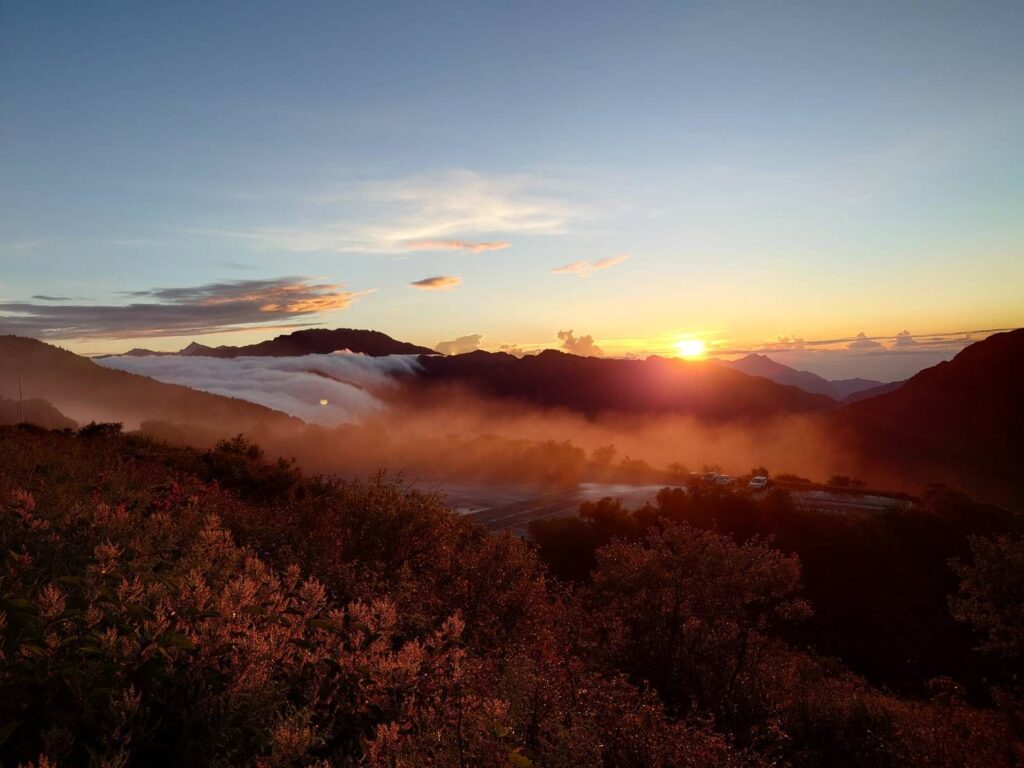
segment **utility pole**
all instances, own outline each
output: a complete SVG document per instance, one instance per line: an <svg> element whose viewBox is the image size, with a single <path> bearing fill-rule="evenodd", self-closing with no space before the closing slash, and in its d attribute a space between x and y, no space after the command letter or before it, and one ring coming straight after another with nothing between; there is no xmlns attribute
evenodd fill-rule
<svg viewBox="0 0 1024 768"><path fill-rule="evenodd" d="M19 394L20 416L20 423L24 423L25 421L24 405L23 390L23 376L19 375Z"/></svg>

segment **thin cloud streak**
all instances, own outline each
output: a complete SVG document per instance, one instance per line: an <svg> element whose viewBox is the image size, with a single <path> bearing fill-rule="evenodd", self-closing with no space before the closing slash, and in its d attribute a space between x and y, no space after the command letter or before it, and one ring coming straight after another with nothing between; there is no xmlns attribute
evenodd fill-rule
<svg viewBox="0 0 1024 768"><path fill-rule="evenodd" d="M443 251L450 250L477 253L489 251L503 250L510 247L511 243L503 241L483 242L477 242L453 239L446 240L432 239L408 241L405 245L408 251Z"/></svg>
<svg viewBox="0 0 1024 768"><path fill-rule="evenodd" d="M1016 328L993 328L950 332L913 334L905 330L893 335L868 336L862 332L855 336L813 340L807 340L797 337L782 337L775 341L749 347L709 347L707 354L714 356L726 356L804 351L837 352L862 355L879 354L917 354L942 348L954 350L961 348L992 334L1014 330Z"/></svg>
<svg viewBox="0 0 1024 768"><path fill-rule="evenodd" d="M615 255L617 256L608 257L594 261L578 261L566 264L553 270L553 274L565 274L576 275L582 277L586 277L597 271L606 270L618 265L630 258L628 254Z"/></svg>
<svg viewBox="0 0 1024 768"><path fill-rule="evenodd" d="M349 185L336 192L306 199L305 224L295 226L243 227L190 231L249 241L258 247L292 252L359 253L404 253L422 250L463 250L474 252L510 247L506 240L477 241L478 236L509 235L553 235L563 233L569 222L580 214L576 207L546 191L546 181L529 175L486 175L469 171L456 171L447 173Z"/></svg>
<svg viewBox="0 0 1024 768"><path fill-rule="evenodd" d="M228 281L190 287L158 288L126 294L132 298L151 300L122 305L42 304L35 302L0 302L0 327L5 332L47 339L109 339L207 334L275 325L305 325L319 313L347 308L354 300L372 291L348 291L338 284L315 283L307 277L284 277L275 279Z"/></svg>

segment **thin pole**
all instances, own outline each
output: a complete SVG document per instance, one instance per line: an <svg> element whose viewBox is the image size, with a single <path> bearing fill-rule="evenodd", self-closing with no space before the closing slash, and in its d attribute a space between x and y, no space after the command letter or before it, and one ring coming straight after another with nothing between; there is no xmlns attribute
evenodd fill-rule
<svg viewBox="0 0 1024 768"><path fill-rule="evenodd" d="M20 422L23 423L25 422L24 406L23 389L23 377L19 374L19 393L20 415Z"/></svg>

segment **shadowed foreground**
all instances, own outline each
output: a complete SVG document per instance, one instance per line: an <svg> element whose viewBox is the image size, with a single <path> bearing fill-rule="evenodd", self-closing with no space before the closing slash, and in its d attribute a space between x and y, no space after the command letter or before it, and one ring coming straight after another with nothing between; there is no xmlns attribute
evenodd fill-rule
<svg viewBox="0 0 1024 768"><path fill-rule="evenodd" d="M1009 766L1019 757L1019 695L1010 675L1020 651L1019 606L998 598L1000 579L1014 579L1014 541L981 546L978 567L960 566L964 587L954 606L1005 665L992 665L994 694L983 690L968 701L957 682L941 677L915 698L890 695L796 641L794 631L816 612L801 584L801 560L754 535L725 536L696 518L711 507L673 511L670 497L642 518L622 518L613 506L585 508L585 551L559 555L549 534L539 559L531 545L508 535L493 535L429 497L385 481L338 483L302 477L288 462L265 463L258 448L239 438L206 453L170 447L96 426L78 434L0 427L0 545L2 549L0 634L0 750L4 764L67 765L684 766L688 765Z"/></svg>

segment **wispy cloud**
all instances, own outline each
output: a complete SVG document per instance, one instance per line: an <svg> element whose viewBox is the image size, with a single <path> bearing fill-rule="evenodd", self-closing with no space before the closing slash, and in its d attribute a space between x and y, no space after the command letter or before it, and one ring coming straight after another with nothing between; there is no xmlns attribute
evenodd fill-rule
<svg viewBox="0 0 1024 768"><path fill-rule="evenodd" d="M404 243L406 250L413 251L441 251L450 250L477 253L489 251L501 250L511 247L510 243L505 241L477 242L453 239L425 239L423 240L415 240Z"/></svg>
<svg viewBox="0 0 1024 768"><path fill-rule="evenodd" d="M36 239L29 239L16 241L12 241L0 243L0 251L21 251L35 249L46 243L44 239L38 238Z"/></svg>
<svg viewBox="0 0 1024 768"><path fill-rule="evenodd" d="M529 175L486 175L466 170L439 174L351 184L306 199L299 214L304 223L278 226L226 228L199 232L246 240L259 247L296 252L327 252L400 253L423 250L460 250L478 252L509 247L507 240L479 240L497 235L552 235L564 232L569 221L579 214L575 207L551 192L546 180Z"/></svg>
<svg viewBox="0 0 1024 768"><path fill-rule="evenodd" d="M453 276L434 276L411 282L409 286L422 290L429 290L433 291L450 290L461 284L461 278Z"/></svg>
<svg viewBox="0 0 1024 768"><path fill-rule="evenodd" d="M565 274L576 275L582 277L586 277L594 272L608 269L620 264L631 257L627 254L618 255L604 258L594 261L578 261L566 264L553 270L553 274Z"/></svg>
<svg viewBox="0 0 1024 768"><path fill-rule="evenodd" d="M148 299L121 305L43 304L35 302L0 302L0 327L4 332L53 339L123 338L205 334L289 323L298 325L322 312L347 308L355 299L371 291L347 291L341 285L318 283L303 277L284 277L273 279L220 282L191 287L159 288L125 294L134 299Z"/></svg>

